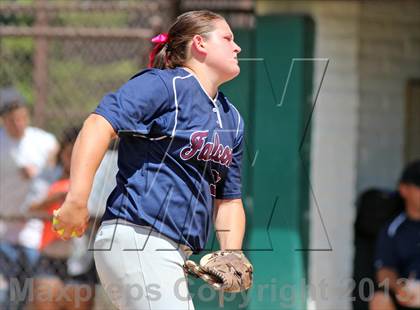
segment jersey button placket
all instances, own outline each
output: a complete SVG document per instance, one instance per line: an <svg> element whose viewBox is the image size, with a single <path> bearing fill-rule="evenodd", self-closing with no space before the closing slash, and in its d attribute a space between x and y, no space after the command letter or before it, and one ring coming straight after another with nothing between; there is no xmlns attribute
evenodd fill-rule
<svg viewBox="0 0 420 310"><path fill-rule="evenodd" d="M221 121L220 111L219 110L217 106L215 106L215 108L214 106L212 110L215 114L216 112L217 119L216 124L219 125L220 128L223 128Z"/></svg>

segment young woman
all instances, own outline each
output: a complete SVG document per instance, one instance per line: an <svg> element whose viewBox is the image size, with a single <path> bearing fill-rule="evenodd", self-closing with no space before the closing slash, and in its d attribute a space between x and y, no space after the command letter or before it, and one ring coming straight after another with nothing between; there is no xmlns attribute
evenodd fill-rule
<svg viewBox="0 0 420 310"><path fill-rule="evenodd" d="M117 91L105 96L93 114L88 117L76 142L72 158L70 190L57 216L59 224L54 227L57 231L64 228L63 239L69 239L74 231L79 236L85 231L88 220L87 202L94 174L111 140L119 135L117 185L107 201L107 208L95 241L95 262L101 282L113 303L120 309L194 309L182 266L191 252L197 253L204 249L213 222L216 229L221 250L241 250L245 226L245 216L241 199L241 167L244 123L238 111L218 89L220 85L236 77L240 72L237 56L241 49L234 41L233 33L223 17L210 11L190 11L179 16L166 34L161 34L151 41L157 43L150 56L150 68L137 74Z"/></svg>

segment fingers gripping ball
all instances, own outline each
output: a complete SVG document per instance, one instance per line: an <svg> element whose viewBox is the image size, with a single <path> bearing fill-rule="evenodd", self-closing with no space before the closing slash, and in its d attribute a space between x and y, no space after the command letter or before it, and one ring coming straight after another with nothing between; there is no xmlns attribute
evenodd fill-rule
<svg viewBox="0 0 420 310"><path fill-rule="evenodd" d="M54 213L52 223L54 228L57 225L59 225L59 221L56 216L57 216L57 209ZM56 232L60 237L64 235L64 228L57 230L56 231ZM77 232L73 230L70 237L72 238L77 237L78 237Z"/></svg>

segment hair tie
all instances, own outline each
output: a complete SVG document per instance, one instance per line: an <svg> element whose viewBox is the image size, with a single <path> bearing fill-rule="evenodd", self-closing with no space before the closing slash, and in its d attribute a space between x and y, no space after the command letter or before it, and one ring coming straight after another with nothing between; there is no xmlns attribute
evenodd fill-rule
<svg viewBox="0 0 420 310"><path fill-rule="evenodd" d="M167 43L168 41L168 33L162 33L156 36L151 39L151 42L156 43Z"/></svg>
<svg viewBox="0 0 420 310"><path fill-rule="evenodd" d="M151 68L153 67L153 63L156 55L161 49L164 45L168 43L168 33L161 33L151 39L151 42L156 44L149 55L149 62L148 67Z"/></svg>

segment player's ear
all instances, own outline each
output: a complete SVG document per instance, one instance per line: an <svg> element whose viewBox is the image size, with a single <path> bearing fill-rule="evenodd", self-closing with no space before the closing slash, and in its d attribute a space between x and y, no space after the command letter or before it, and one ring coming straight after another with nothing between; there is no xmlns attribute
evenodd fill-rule
<svg viewBox="0 0 420 310"><path fill-rule="evenodd" d="M405 200L408 194L408 191L409 189L407 184L401 183L399 185L399 192L401 196L402 196Z"/></svg>
<svg viewBox="0 0 420 310"><path fill-rule="evenodd" d="M207 54L206 45L206 43L204 37L200 35L194 35L194 36L192 39L192 43L191 47L196 51L201 54Z"/></svg>

